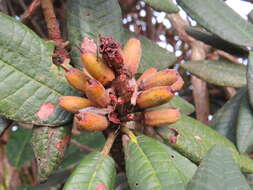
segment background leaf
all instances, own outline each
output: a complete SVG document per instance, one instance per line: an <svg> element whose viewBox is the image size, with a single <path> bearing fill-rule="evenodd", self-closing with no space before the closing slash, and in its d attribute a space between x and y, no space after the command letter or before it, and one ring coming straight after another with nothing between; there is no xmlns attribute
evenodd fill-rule
<svg viewBox="0 0 253 190"><path fill-rule="evenodd" d="M172 189L179 190L184 189L185 185L185 179L183 175L179 169L174 165L174 161L172 161L172 158L168 156L167 150L165 146L159 142L151 138L143 136L139 136L137 141L131 141L126 145L124 145L125 158L126 162L126 168L129 185L132 190L152 190L150 189L163 190Z"/></svg>
<svg viewBox="0 0 253 190"><path fill-rule="evenodd" d="M253 112L249 103L248 96L248 94L245 94L240 105L238 117L237 121L236 140L237 146L239 151L242 152L248 153L252 153L253 149Z"/></svg>
<svg viewBox="0 0 253 190"><path fill-rule="evenodd" d="M80 0L70 0L68 4L68 25L69 33L68 37L71 43L72 48L71 55L73 62L75 66L80 68L82 67L82 63L80 59L80 53L76 46L76 45L80 45L84 37L87 36L94 39L96 41L98 41L98 34L109 37L113 37L117 42L125 43L129 38L134 36L139 38L141 40L142 48L142 57L140 66L138 72L142 72L151 66L156 67L160 69L166 68L170 65L174 64L176 58L173 54L162 48L157 45L146 38L142 36L138 36L128 31L124 30L121 19L121 11L117 0L88 0L84 1Z"/></svg>
<svg viewBox="0 0 253 190"><path fill-rule="evenodd" d="M8 158L9 161L12 166L16 168L20 168L26 164L34 158L34 156L30 142L32 136L32 132L31 130L27 130L19 127L17 130L12 132L9 140L6 146L6 150Z"/></svg>
<svg viewBox="0 0 253 190"><path fill-rule="evenodd" d="M227 101L225 105L216 112L211 121L209 125L214 129L224 136L226 137L233 142L236 143L236 133L237 119L240 105L243 97L247 92L246 88L243 88L237 92L237 94L228 101Z"/></svg>
<svg viewBox="0 0 253 190"><path fill-rule="evenodd" d="M246 86L246 67L243 65L236 64L218 61L209 61L205 60L207 61L194 61L181 64L182 67L193 74L206 81L212 84L214 84L220 86L224 86L237 87L235 88Z"/></svg>
<svg viewBox="0 0 253 190"><path fill-rule="evenodd" d="M95 149L99 151L103 146L105 142L105 139L102 133L101 132L87 133L83 132L79 135L76 135L72 136L72 140L76 141L82 145L85 145L91 148ZM71 143L66 151L63 162L62 163L60 166L61 171L63 169L70 168L79 163L84 157L84 156L88 154L88 152L85 152L75 145Z"/></svg>
<svg viewBox="0 0 253 190"><path fill-rule="evenodd" d="M251 51L250 51L248 60L247 69L247 85L249 97L249 101L252 107L253 107L253 52Z"/></svg>
<svg viewBox="0 0 253 190"><path fill-rule="evenodd" d="M110 157L108 156L104 156L99 152L93 152L88 155L81 161L80 165L76 168L68 179L64 186L63 190L84 189L87 190L104 189L113 190L114 188L115 181L116 175L115 164L114 160Z"/></svg>
<svg viewBox="0 0 253 190"><path fill-rule="evenodd" d="M210 45L215 48L220 49L234 55L241 57L247 57L249 53L249 52L247 49L247 48L239 46L224 40L217 36L206 31L201 30L193 28L194 27L189 27L185 29L187 33L188 34L198 40L202 41L207 44Z"/></svg>
<svg viewBox="0 0 253 190"><path fill-rule="evenodd" d="M4 117L0 116L0 134L3 132L6 127L8 127L11 122L11 121L7 119Z"/></svg>
<svg viewBox="0 0 253 190"><path fill-rule="evenodd" d="M162 11L169 13L175 13L179 12L180 9L171 1L173 0L144 0L144 2L148 4L153 8L157 10Z"/></svg>
<svg viewBox="0 0 253 190"><path fill-rule="evenodd" d="M234 158L236 162L240 164L241 169L245 172L253 172L253 161L249 157L245 157L245 155L239 155L239 154L234 144L226 138L211 128L192 118L181 114L181 119L174 124L162 127L157 127L156 130L166 141L168 143L179 152L194 162L199 163L210 149L215 145L220 145L228 147L232 153Z"/></svg>
<svg viewBox="0 0 253 190"><path fill-rule="evenodd" d="M224 2L225 1L219 0L177 0L180 6L185 10L187 14L195 20L201 25L209 31L215 34L225 40L238 45L244 46L248 46L253 47L253 38L252 40L253 32L253 27L250 23L245 20Z"/></svg>
<svg viewBox="0 0 253 190"><path fill-rule="evenodd" d="M52 128L48 127L34 126L33 130L32 141L32 145L36 160L37 160L38 174L38 179L39 181L43 181L47 180L48 176L52 174L52 173L61 163L64 157L64 153L68 145L71 138L71 126L56 127Z"/></svg>
<svg viewBox="0 0 253 190"><path fill-rule="evenodd" d="M219 146L215 146L209 151L201 163L192 180L187 186L187 190L206 190L215 189L220 190L225 189L236 190L240 189L241 190L249 190L251 189L247 183L245 178L240 171L239 167L237 165L234 161L232 157L231 152L225 147Z"/></svg>
<svg viewBox="0 0 253 190"><path fill-rule="evenodd" d="M29 123L39 124L56 125L68 122L71 118L71 114L64 111L57 105L58 98L64 95L72 95L74 92L66 82L63 76L61 76L54 72L54 66L52 64L52 56L53 52L51 48L30 29L15 19L1 13L0 14L0 25L5 26L0 28L0 85L1 89L0 98L0 114L10 119L21 121Z"/></svg>

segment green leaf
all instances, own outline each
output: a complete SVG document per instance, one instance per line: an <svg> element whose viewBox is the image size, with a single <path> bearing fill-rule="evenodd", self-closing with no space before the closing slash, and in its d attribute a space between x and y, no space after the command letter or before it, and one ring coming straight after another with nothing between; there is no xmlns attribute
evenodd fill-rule
<svg viewBox="0 0 253 190"><path fill-rule="evenodd" d="M249 103L248 96L248 94L245 94L240 105L238 117L237 122L236 137L236 141L238 149L241 152L248 153L252 153L253 149L253 112Z"/></svg>
<svg viewBox="0 0 253 190"><path fill-rule="evenodd" d="M212 84L214 84L220 86L227 86L239 88L240 87L246 86L246 67L243 65L229 63L225 62L217 61L191 61L193 62L188 62L180 65L183 67L183 68L202 79Z"/></svg>
<svg viewBox="0 0 253 190"><path fill-rule="evenodd" d="M187 186L187 190L207 190L214 189L221 190L225 189L234 190L251 190L245 178L241 172L238 166L234 161L232 157L231 153L228 148L221 146L214 146L207 154L204 158L190 183Z"/></svg>
<svg viewBox="0 0 253 190"><path fill-rule="evenodd" d="M180 9L171 1L173 0L144 0L144 2L148 4L153 8L157 10L162 11L169 13L175 13L179 12Z"/></svg>
<svg viewBox="0 0 253 190"><path fill-rule="evenodd" d="M151 66L159 68L166 68L171 65L176 61L176 57L171 53L144 37L142 36L138 36L128 31L123 28L121 17L121 11L117 0L85 0L87 1L79 0L69 0L68 3L68 27L69 31L68 36L71 43L72 48L71 55L73 62L75 66L80 68L82 67L82 63L80 59L80 53L76 46L81 44L84 37L87 36L94 39L96 41L98 41L98 34L109 37L113 37L117 41L121 43L125 43L130 37L136 37L141 40L142 48L142 54L141 63L138 72L142 72Z"/></svg>
<svg viewBox="0 0 253 190"><path fill-rule="evenodd" d="M215 48L223 50L231 54L241 57L248 57L249 52L246 47L239 46L224 40L217 36L210 33L206 31L200 30L196 28L196 29L192 27L187 27L186 30L187 34L191 35L193 37L198 40L202 41L207 44Z"/></svg>
<svg viewBox="0 0 253 190"><path fill-rule="evenodd" d="M101 132L87 133L83 132L79 135L72 136L72 140L76 141L81 144L97 150L101 149L103 146L105 142L105 139L102 133ZM80 162L80 160L88 153L83 151L80 148L75 145L71 143L68 148L65 154L64 159L61 165L60 164L60 169L64 169L69 168L76 164Z"/></svg>
<svg viewBox="0 0 253 190"><path fill-rule="evenodd" d="M75 93L67 83L64 77L54 72L54 66L52 64L52 48L48 49L48 44L41 39L30 29L13 18L0 13L0 25L5 27L0 27L0 86L1 90L0 97L0 114L10 119L16 120L28 123L48 125L54 125L63 124L71 120L71 115L60 108L58 104L58 98L66 94L70 95Z"/></svg>
<svg viewBox="0 0 253 190"><path fill-rule="evenodd" d="M253 109L253 52L251 51L250 51L248 60L247 69L247 85L249 97L249 101Z"/></svg>
<svg viewBox="0 0 253 190"><path fill-rule="evenodd" d="M115 181L116 175L115 164L114 160L110 157L108 156L104 156L99 152L93 152L88 155L81 161L80 165L76 168L68 179L64 186L63 190L84 189L87 190L104 189L113 190L114 188Z"/></svg>
<svg viewBox="0 0 253 190"><path fill-rule="evenodd" d="M253 47L253 38L252 40L253 32L253 26L227 5L224 1L220 0L176 0L179 4L187 13L191 17L195 20L201 25L209 31L215 34L221 38L232 43L243 46L248 46Z"/></svg>
<svg viewBox="0 0 253 190"><path fill-rule="evenodd" d="M236 131L237 119L240 105L243 97L247 92L245 87L237 92L237 94L228 101L227 101L225 105L216 112L211 121L209 125L214 129L224 136L228 138L230 140L235 143L236 141Z"/></svg>
<svg viewBox="0 0 253 190"><path fill-rule="evenodd" d="M31 130L27 130L19 127L17 130L12 132L9 140L6 146L6 150L8 158L9 161L12 166L16 168L20 168L26 164L33 159L34 155L33 154L32 148L30 142L32 136L32 132Z"/></svg>
<svg viewBox="0 0 253 190"><path fill-rule="evenodd" d="M234 144L226 138L211 128L192 118L181 114L181 119L174 124L163 127L156 127L157 132L174 148L188 158L194 162L199 163L210 149L215 145L220 145L228 147L232 153L234 158L236 162L240 164L241 169L245 172L253 172L253 161L249 157L245 157L245 155L239 155Z"/></svg>
<svg viewBox="0 0 253 190"><path fill-rule="evenodd" d="M186 185L193 176L197 169L197 166L191 161L187 158L183 156L179 153L170 147L165 145L167 151L169 155L169 157L173 163L173 164L178 170L182 175L184 177L184 181Z"/></svg>
<svg viewBox="0 0 253 190"><path fill-rule="evenodd" d="M171 157L168 156L168 152L166 146L155 140L151 138L143 136L139 136L136 141L132 140L126 144L124 144L124 148L126 164L126 168L129 185L132 190L149 190L153 189L160 190L166 190L168 189L183 190L185 186L185 180L184 176L178 168L174 164L174 162Z"/></svg>
<svg viewBox="0 0 253 190"><path fill-rule="evenodd" d="M39 181L43 181L47 180L48 176L52 174L52 173L60 164L63 159L64 155L64 153L68 145L71 138L71 126L57 127L52 128L48 127L34 126L33 131L32 139L31 141L33 149L37 163L38 171L38 179Z"/></svg>

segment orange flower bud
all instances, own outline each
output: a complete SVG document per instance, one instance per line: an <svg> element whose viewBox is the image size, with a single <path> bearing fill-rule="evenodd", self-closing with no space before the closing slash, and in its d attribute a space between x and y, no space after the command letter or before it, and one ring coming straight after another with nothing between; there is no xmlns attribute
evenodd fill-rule
<svg viewBox="0 0 253 190"><path fill-rule="evenodd" d="M181 89L183 87L184 83L184 82L181 76L179 74L178 77L177 81L173 83L170 87L172 89L174 90L172 91L177 91Z"/></svg>
<svg viewBox="0 0 253 190"><path fill-rule="evenodd" d="M87 98L96 104L102 107L107 107L110 102L110 98L108 94L106 93L105 89L101 83L94 79L88 79L87 82L86 90L85 91Z"/></svg>
<svg viewBox="0 0 253 190"><path fill-rule="evenodd" d="M140 85L140 83L143 79L147 78L152 75L156 73L157 73L157 69L155 68L151 68L147 69L139 78L138 77L137 84Z"/></svg>
<svg viewBox="0 0 253 190"><path fill-rule="evenodd" d="M157 126L166 125L174 123L178 120L179 120L180 116L180 111L179 113L178 109L169 108L167 109L156 110L146 111L144 113L144 122L146 125L153 126Z"/></svg>
<svg viewBox="0 0 253 190"><path fill-rule="evenodd" d="M152 75L147 78L143 79L140 83L139 88L143 90L145 90L153 87L160 86L167 86L171 85L175 82L177 81L179 75L177 71L172 69L167 69L156 73Z"/></svg>
<svg viewBox="0 0 253 190"><path fill-rule="evenodd" d="M86 75L81 71L77 69L73 68L70 69L69 68L67 72L66 70L65 76L70 85L74 87L76 89L84 93L85 93L85 89L87 82Z"/></svg>
<svg viewBox="0 0 253 190"><path fill-rule="evenodd" d="M76 113L81 109L86 108L84 107L94 106L94 103L93 103L89 100L85 98L73 96L64 96L59 98L59 105L64 109L67 111L74 113Z"/></svg>
<svg viewBox="0 0 253 190"><path fill-rule="evenodd" d="M97 56L91 53L83 53L81 56L84 66L86 69L91 75L93 77L97 80L104 85L113 80L115 77L114 73L101 59L97 58Z"/></svg>
<svg viewBox="0 0 253 190"><path fill-rule="evenodd" d="M141 44L139 40L135 38L130 38L132 39L129 39L125 46L123 50L124 56L124 64L128 70L129 71L134 75L138 72L137 71L140 61L141 57Z"/></svg>
<svg viewBox="0 0 253 190"><path fill-rule="evenodd" d="M81 112L76 115L75 121L77 122L77 126L82 130L93 132L91 131L102 131L106 129L108 127L109 123L106 117L101 115L96 114L89 112Z"/></svg>
<svg viewBox="0 0 253 190"><path fill-rule="evenodd" d="M167 102L172 98L174 94L172 93L170 88L166 86L159 86L161 87L156 87L146 90L140 94L137 98L137 105L141 108L148 108L156 106L158 106Z"/></svg>

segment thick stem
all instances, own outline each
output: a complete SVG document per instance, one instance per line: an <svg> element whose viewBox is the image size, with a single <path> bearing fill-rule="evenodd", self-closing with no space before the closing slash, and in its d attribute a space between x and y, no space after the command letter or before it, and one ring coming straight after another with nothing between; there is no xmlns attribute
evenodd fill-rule
<svg viewBox="0 0 253 190"><path fill-rule="evenodd" d="M115 140L118 134L118 133L114 131L110 131L107 137L106 143L105 144L101 152L102 155L104 156L108 155Z"/></svg>

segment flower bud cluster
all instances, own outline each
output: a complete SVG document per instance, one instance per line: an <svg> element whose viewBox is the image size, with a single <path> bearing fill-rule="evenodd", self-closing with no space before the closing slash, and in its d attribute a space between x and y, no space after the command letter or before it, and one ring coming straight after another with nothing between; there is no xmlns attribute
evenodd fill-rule
<svg viewBox="0 0 253 190"><path fill-rule="evenodd" d="M136 81L135 77L141 58L141 44L139 40L135 38L129 39L122 51L119 44L115 42L112 38L100 37L100 45L98 48L92 39L85 38L82 44L81 53L81 59L83 63L83 71L74 68L66 69L65 77L71 86L84 94L84 97L64 96L59 99L59 105L64 109L75 114L75 121L81 130L90 131L102 131L109 127L120 126L126 122L132 121L136 121L146 126L157 126L169 124L176 122L180 116L179 110L174 108L169 108L157 110L148 110L150 108L164 104L171 100L175 92L181 89L184 83L177 71L172 69L166 69L158 72L155 68L148 68Z"/></svg>

